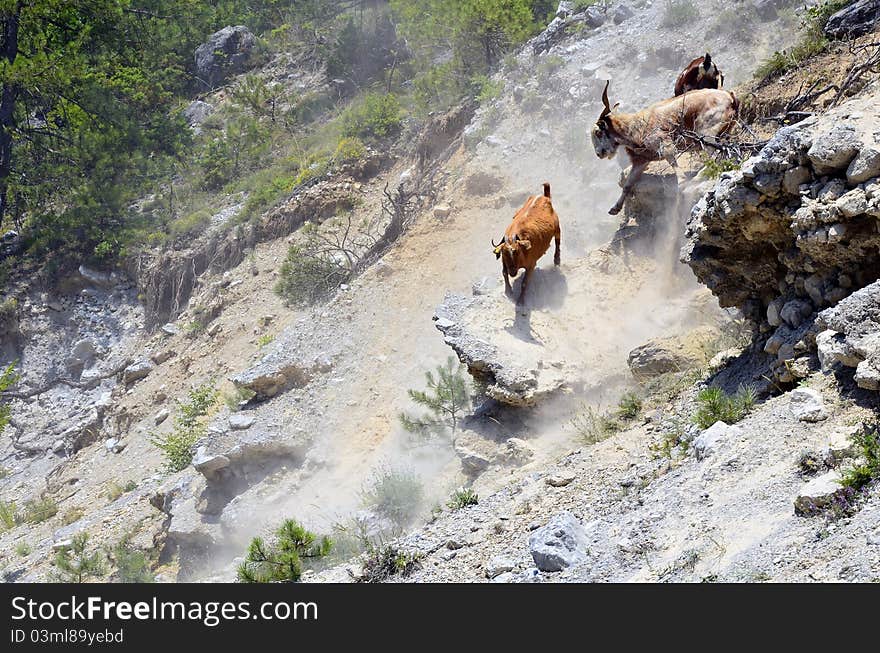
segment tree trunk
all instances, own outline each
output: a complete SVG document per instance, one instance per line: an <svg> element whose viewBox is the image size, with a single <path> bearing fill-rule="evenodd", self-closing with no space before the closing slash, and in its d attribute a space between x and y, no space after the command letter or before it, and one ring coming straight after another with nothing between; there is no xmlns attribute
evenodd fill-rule
<svg viewBox="0 0 880 653"><path fill-rule="evenodd" d="M8 197L8 185L12 164L13 132L15 117L15 108L20 89L17 84L4 83L0 97L0 224L7 213ZM2 20L3 40L0 56L6 60L11 68L18 54L18 41L19 21L22 8L22 2L18 2L9 14L4 15Z"/></svg>

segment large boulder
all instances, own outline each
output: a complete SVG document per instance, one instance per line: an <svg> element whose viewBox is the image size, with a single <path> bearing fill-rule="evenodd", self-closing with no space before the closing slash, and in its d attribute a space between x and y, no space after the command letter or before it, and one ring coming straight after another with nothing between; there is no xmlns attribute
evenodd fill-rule
<svg viewBox="0 0 880 653"><path fill-rule="evenodd" d="M203 85L208 88L213 88L230 75L237 74L243 71L247 68L256 40L253 34L245 25L225 27L211 35L206 42L198 46L195 51L195 63L197 76Z"/></svg>
<svg viewBox="0 0 880 653"><path fill-rule="evenodd" d="M880 232L876 229L880 211L880 161L876 161L876 125L880 119L880 109L870 96L851 101L821 116L813 116L797 124L780 129L759 153L746 161L739 170L724 173L714 187L696 203L688 223L681 258L718 299L722 307L737 307L768 336L765 352L776 357L770 371L777 382L794 381L791 362L816 348L815 335L824 329L841 329L813 326L818 311L837 304L855 290L876 281L880 267ZM832 341L827 333L822 342L830 356ZM873 371L865 369L865 383L872 383Z"/></svg>
<svg viewBox="0 0 880 653"><path fill-rule="evenodd" d="M789 393L790 403L790 408L793 416L801 421L810 422L816 422L824 420L828 417L828 412L825 406L824 401L820 393L815 390L808 388L798 388L793 390Z"/></svg>
<svg viewBox="0 0 880 653"><path fill-rule="evenodd" d="M824 28L825 34L832 38L851 38L863 35L873 30L880 25L880 0L857 0L834 14L829 18Z"/></svg>
<svg viewBox="0 0 880 653"><path fill-rule="evenodd" d="M582 561L586 558L588 541L586 531L579 521L569 511L564 511L551 518L546 525L535 530L529 538L529 546L531 554L537 568L542 571L555 572L560 571Z"/></svg>
<svg viewBox="0 0 880 653"><path fill-rule="evenodd" d="M655 338L629 352L627 362L634 377L638 379L647 379L671 372L683 371L697 366L705 361L705 347L718 337L718 333L715 329L704 327L680 337Z"/></svg>

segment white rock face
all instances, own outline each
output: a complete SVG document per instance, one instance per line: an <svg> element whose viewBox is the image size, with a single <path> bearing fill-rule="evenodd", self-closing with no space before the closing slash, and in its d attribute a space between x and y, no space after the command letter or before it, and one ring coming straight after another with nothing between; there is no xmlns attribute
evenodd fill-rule
<svg viewBox="0 0 880 653"><path fill-rule="evenodd" d="M697 459L701 460L714 453L723 445L728 442L732 441L741 437L743 430L739 427L729 425L722 421L718 421L710 427L702 432L695 440L693 444Z"/></svg>
<svg viewBox="0 0 880 653"><path fill-rule="evenodd" d="M816 422L824 420L829 416L821 394L814 390L809 388L798 388L789 392L791 413L798 419L807 422Z"/></svg>
<svg viewBox="0 0 880 653"><path fill-rule="evenodd" d="M827 371L834 365L839 363L849 367L854 367L858 365L862 359L852 348L847 342L845 336L833 330L828 329L823 331L816 336L817 351L820 364L823 370Z"/></svg>

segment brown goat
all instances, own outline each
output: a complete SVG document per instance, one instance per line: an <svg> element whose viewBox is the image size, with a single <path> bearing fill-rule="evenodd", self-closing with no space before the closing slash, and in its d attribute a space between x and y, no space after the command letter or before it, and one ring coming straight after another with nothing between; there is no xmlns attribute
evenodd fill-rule
<svg viewBox="0 0 880 653"><path fill-rule="evenodd" d="M658 102L636 113L613 113L608 98L608 81L602 96L604 107L591 132L592 142L598 158L611 160L616 154L619 146L623 145L630 159L631 169L624 184L620 198L608 212L614 216L623 208L624 202L650 162L665 159L675 168L676 162L676 153L698 143L692 134L704 137L717 137L727 133L735 124L739 103L732 92L713 89L700 89Z"/></svg>
<svg viewBox="0 0 880 653"><path fill-rule="evenodd" d="M543 195L530 196L516 214L501 240L497 246L492 239L493 253L502 260L502 271L505 284L505 291L508 296L513 295L509 277L516 277L520 269L525 268L525 274L517 303L522 305L530 276L538 261L549 248L551 241L555 238L554 264L558 266L560 262L560 248L561 232L558 216L551 203L550 184L545 182L543 186Z"/></svg>
<svg viewBox="0 0 880 653"><path fill-rule="evenodd" d="M674 88L674 95L678 96L690 90L703 89L722 89L724 77L711 58L710 54L706 53L703 57L699 57L690 62L677 78Z"/></svg>

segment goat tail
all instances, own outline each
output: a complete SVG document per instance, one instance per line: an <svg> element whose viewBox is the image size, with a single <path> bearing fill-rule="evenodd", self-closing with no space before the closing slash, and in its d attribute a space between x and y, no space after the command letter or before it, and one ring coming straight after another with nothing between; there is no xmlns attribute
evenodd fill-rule
<svg viewBox="0 0 880 653"><path fill-rule="evenodd" d="M551 197L550 184L549 182L544 182L543 185L543 193L545 197L549 198Z"/></svg>
<svg viewBox="0 0 880 653"><path fill-rule="evenodd" d="M732 91L728 91L731 97L732 101L732 107L736 116L739 113L740 103L738 99Z"/></svg>

